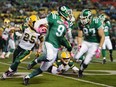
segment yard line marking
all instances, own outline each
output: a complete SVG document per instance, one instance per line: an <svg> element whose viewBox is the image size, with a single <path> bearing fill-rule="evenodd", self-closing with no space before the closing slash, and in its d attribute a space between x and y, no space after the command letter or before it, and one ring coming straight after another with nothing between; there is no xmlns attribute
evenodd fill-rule
<svg viewBox="0 0 116 87"><path fill-rule="evenodd" d="M61 77L70 79L75 80L82 82L88 83L101 86L108 87L115 87L113 86L112 86L104 84L99 83L86 80L84 80L76 78L66 76L62 75L55 75L56 76L60 76ZM47 73L47 72L45 73L50 74L52 73ZM55 74L51 74L53 75Z"/></svg>
<svg viewBox="0 0 116 87"><path fill-rule="evenodd" d="M61 77L70 79L75 80L82 82L88 83L101 86L108 87L115 87L113 86L112 86L104 84L99 83L86 80L79 79L71 77L61 75L54 75L56 76L60 76ZM11 64L0 62L0 63L5 65L9 65ZM25 67L19 66L20 68L27 69ZM53 75L55 74L53 74L46 72L45 73Z"/></svg>

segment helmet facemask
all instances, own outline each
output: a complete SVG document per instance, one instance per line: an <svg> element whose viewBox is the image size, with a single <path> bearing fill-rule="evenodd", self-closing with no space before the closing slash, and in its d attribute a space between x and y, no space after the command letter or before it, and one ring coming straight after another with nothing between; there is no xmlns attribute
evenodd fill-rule
<svg viewBox="0 0 116 87"><path fill-rule="evenodd" d="M33 28L34 27L34 23L40 18L35 15L32 15L28 18L27 18L26 22L27 21L29 26Z"/></svg>
<svg viewBox="0 0 116 87"><path fill-rule="evenodd" d="M71 9L67 6L61 6L60 8L59 6L58 13L67 20L69 21L73 20L71 19L74 18L72 13L72 9Z"/></svg>
<svg viewBox="0 0 116 87"><path fill-rule="evenodd" d="M4 22L4 24L7 28L10 24L10 20L9 19L5 19Z"/></svg>
<svg viewBox="0 0 116 87"><path fill-rule="evenodd" d="M62 52L61 55L61 61L65 64L67 65L69 63L70 59L70 57L71 57L69 52Z"/></svg>
<svg viewBox="0 0 116 87"><path fill-rule="evenodd" d="M99 18L103 23L106 19L106 15L102 14L99 16Z"/></svg>
<svg viewBox="0 0 116 87"><path fill-rule="evenodd" d="M86 24L90 22L91 18L91 11L87 9L85 9L85 11L84 9L80 15L80 19L81 23L85 25Z"/></svg>

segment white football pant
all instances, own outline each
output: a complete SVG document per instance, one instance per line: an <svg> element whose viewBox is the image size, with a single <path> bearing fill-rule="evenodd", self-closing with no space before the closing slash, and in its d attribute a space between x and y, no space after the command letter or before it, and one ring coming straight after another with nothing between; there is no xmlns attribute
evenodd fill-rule
<svg viewBox="0 0 116 87"><path fill-rule="evenodd" d="M95 54L95 52L97 49L99 44L98 43L94 43L85 41L82 42L82 48L81 46L80 51L75 54L74 59L79 60L80 56L81 57L85 52L86 54L84 61L84 64L88 65L89 63L92 59Z"/></svg>
<svg viewBox="0 0 116 87"><path fill-rule="evenodd" d="M53 64L57 57L58 52L58 48L54 48L52 44L47 42L45 42L46 52L47 56L46 54L47 57L45 58L50 61L47 62L43 62L40 67L41 70L44 71L48 70L49 67Z"/></svg>

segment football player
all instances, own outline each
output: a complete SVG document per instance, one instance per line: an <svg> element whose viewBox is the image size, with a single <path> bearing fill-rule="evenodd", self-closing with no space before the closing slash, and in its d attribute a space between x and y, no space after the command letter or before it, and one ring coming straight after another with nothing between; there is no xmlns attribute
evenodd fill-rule
<svg viewBox="0 0 116 87"><path fill-rule="evenodd" d="M70 44L66 38L65 37L66 31L68 27L68 26L64 24L69 21L70 21L73 15L72 14L72 10L67 6L60 6L58 10L58 13L57 14L51 13L45 18L44 18L40 20L35 23L35 29L38 28L39 25L44 24L48 24L49 28L48 26L48 30L45 40L45 49L46 49L43 55L41 55L45 57L38 58L38 62L43 61L44 61L39 68L36 69L31 73L27 75L23 78L25 86L26 84L27 86L29 82L29 78L30 79L34 77L39 74L40 74L45 71L47 71L49 67L53 64L57 57L58 51L61 46L62 45L66 47L69 52L70 50L71 52L72 48Z"/></svg>
<svg viewBox="0 0 116 87"><path fill-rule="evenodd" d="M78 23L78 40L77 38L78 44L78 51L75 55L74 59L78 60L84 53L86 53L85 57L80 66L79 72L78 73L78 77L82 77L83 75L83 71L85 70L95 54L96 58L99 58L100 56L100 54L102 47L105 37L102 24L99 18L95 17L93 17L90 10L89 9L85 9L83 10L82 11L80 15L80 19ZM83 36L84 34L84 38L83 40Z"/></svg>
<svg viewBox="0 0 116 87"><path fill-rule="evenodd" d="M112 44L110 39L110 35L109 37L110 33L111 25L109 20L108 20L106 15L105 14L101 14L100 16L99 14L99 17L102 22L104 29L105 35L105 39L102 49L103 63L104 65L106 62L106 47L108 49L110 54L110 58L111 62L113 62L112 51Z"/></svg>
<svg viewBox="0 0 116 87"><path fill-rule="evenodd" d="M4 23L2 27L3 29L2 36L3 46L3 50L1 51L3 51L0 57L3 58L5 58L5 53L6 55L8 45L8 41L9 33L11 29L9 28L11 27L10 24L10 20L6 18L5 20L4 18Z"/></svg>
<svg viewBox="0 0 116 87"><path fill-rule="evenodd" d="M62 74L66 72L70 69L72 69L74 73L77 73L79 69L75 66L73 61L70 59L71 57L70 53L66 51L63 51L61 54L61 58L54 63L53 64L53 65L47 70L53 74Z"/></svg>
<svg viewBox="0 0 116 87"><path fill-rule="evenodd" d="M8 58L11 53L13 53L13 52L15 48L14 34L15 29L16 30L20 30L19 29L12 26L11 25L10 23L12 22L8 19L4 19L4 26L1 28L3 28L3 32L2 36L3 40L2 39L3 45L3 52L1 56L1 58L6 58L4 57Z"/></svg>
<svg viewBox="0 0 116 87"><path fill-rule="evenodd" d="M13 54L13 61L9 68L6 72L4 72L1 78L4 79L7 77L14 75L14 74L17 70L19 64L27 58L31 53L36 43L36 41L37 43L39 39L42 43L42 38L39 31L38 33L34 28L34 23L38 20L39 20L38 16L34 15L31 15L29 18L27 25L22 26L23 34L21 39L18 45ZM40 48L41 50L41 47Z"/></svg>

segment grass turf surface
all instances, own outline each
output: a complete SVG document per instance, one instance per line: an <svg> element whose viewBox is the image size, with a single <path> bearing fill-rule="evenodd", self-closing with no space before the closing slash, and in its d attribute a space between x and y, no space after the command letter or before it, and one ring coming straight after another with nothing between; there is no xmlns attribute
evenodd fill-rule
<svg viewBox="0 0 116 87"><path fill-rule="evenodd" d="M88 67L84 72L84 77L82 78L77 78L78 75L77 74L73 74L72 71L70 71L63 75L62 76L54 75L48 73L44 73L41 75L31 79L29 87L107 87L109 86L116 87L116 57L116 51L114 51L113 54L114 62L110 62L110 61L108 53L107 54L107 62L106 64L102 64L102 58L98 59L96 59L94 58L91 62ZM5 80L0 80L0 83L1 87L24 87L23 82L23 81L22 77L24 76L28 73L34 71L32 70L27 70L26 68L28 63L34 58L34 54L32 54L30 59L28 59L23 62L19 65L18 72L22 72L22 73L17 75L17 74L12 77ZM8 58L10 59L0 59L0 75L5 71L7 70L10 65L12 61L12 58ZM75 65L79 67L79 63L75 63ZM36 68L40 65L37 65L33 68ZM21 77L19 77L20 75Z"/></svg>

